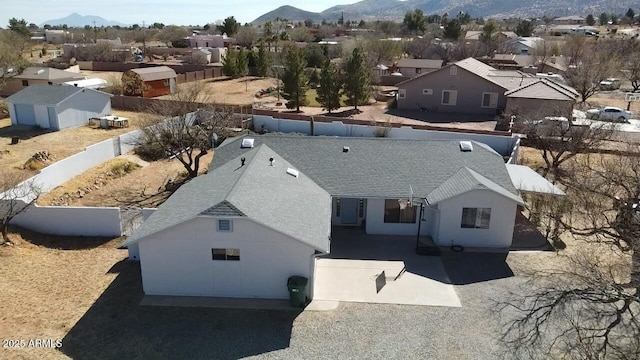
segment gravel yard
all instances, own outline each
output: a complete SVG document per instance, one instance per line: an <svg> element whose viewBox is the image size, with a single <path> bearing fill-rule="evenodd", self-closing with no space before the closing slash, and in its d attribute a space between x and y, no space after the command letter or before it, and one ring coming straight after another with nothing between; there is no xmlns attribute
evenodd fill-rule
<svg viewBox="0 0 640 360"><path fill-rule="evenodd" d="M0 357L9 359L42 358L122 359L147 358L233 359L244 357L271 359L336 358L495 359L505 353L499 342L501 315L495 314L495 301L503 300L510 291L517 291L524 277L512 277L539 264L550 264L553 260L555 253L513 253L508 256L508 267L498 261L493 267L481 258L482 268L475 262L457 258L445 259L452 270L454 286L462 304L462 308L341 303L335 311L321 312L235 310L201 308L141 307L142 290L138 263L123 261L127 252L116 249L118 241L94 243L84 239L64 240L41 240L37 235L24 235L25 241L15 233L16 246L0 249L0 301L3 305L2 323L8 326L0 329L2 339L61 338L64 344L61 349L40 348L2 349ZM85 249L78 248L83 241L94 244Z"/></svg>

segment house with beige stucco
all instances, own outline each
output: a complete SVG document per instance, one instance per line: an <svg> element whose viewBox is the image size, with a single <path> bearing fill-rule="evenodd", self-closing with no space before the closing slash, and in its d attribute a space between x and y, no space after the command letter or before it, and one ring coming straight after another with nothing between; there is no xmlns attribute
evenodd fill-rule
<svg viewBox="0 0 640 360"><path fill-rule="evenodd" d="M516 70L499 70L473 58L467 58L434 71L403 82L398 84L397 103L397 108L401 110L419 110L427 112L474 114L485 116L494 116L502 114L509 108L532 108L522 104L527 103L537 104L546 101L554 101L554 106L546 106L542 107L553 111L542 116L558 116L556 108L568 109L573 107L578 92L568 86L539 78L535 75ZM509 100L518 105L508 106ZM562 106L556 106L556 102L560 102Z"/></svg>

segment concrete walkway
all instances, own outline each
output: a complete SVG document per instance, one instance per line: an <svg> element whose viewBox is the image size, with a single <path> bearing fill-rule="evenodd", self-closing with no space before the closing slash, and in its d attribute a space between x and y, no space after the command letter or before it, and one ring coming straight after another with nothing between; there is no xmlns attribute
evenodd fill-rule
<svg viewBox="0 0 640 360"><path fill-rule="evenodd" d="M453 286L432 278L446 278L446 273L440 259L433 257L421 257L423 267L427 267L426 272L439 274L430 278L406 269L403 261L352 260L348 259L318 259L316 263L315 286L314 300L329 300L351 302L415 305L460 307L461 305ZM384 270L385 274L384 280L381 275Z"/></svg>

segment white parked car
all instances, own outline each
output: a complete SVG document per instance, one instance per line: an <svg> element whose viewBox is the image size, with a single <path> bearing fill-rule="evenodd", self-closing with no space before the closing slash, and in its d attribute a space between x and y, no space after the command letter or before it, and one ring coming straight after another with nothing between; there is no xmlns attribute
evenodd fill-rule
<svg viewBox="0 0 640 360"><path fill-rule="evenodd" d="M619 89L621 84L620 79L614 78L607 78L599 83L599 86L601 90L614 90Z"/></svg>
<svg viewBox="0 0 640 360"><path fill-rule="evenodd" d="M628 123L631 116L631 112L615 107L606 107L602 109L591 109L587 111L587 117L591 119L603 121L619 122L624 123Z"/></svg>

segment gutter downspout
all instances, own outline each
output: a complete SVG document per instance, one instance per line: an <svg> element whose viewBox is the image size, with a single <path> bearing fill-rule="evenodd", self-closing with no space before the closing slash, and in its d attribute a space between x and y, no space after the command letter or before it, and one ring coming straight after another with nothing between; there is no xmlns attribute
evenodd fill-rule
<svg viewBox="0 0 640 360"><path fill-rule="evenodd" d="M414 250L418 251L419 247L419 243L421 227L421 223L423 222L424 204L426 200L425 198L423 202L421 202L420 209L419 222L416 240L416 249Z"/></svg>

